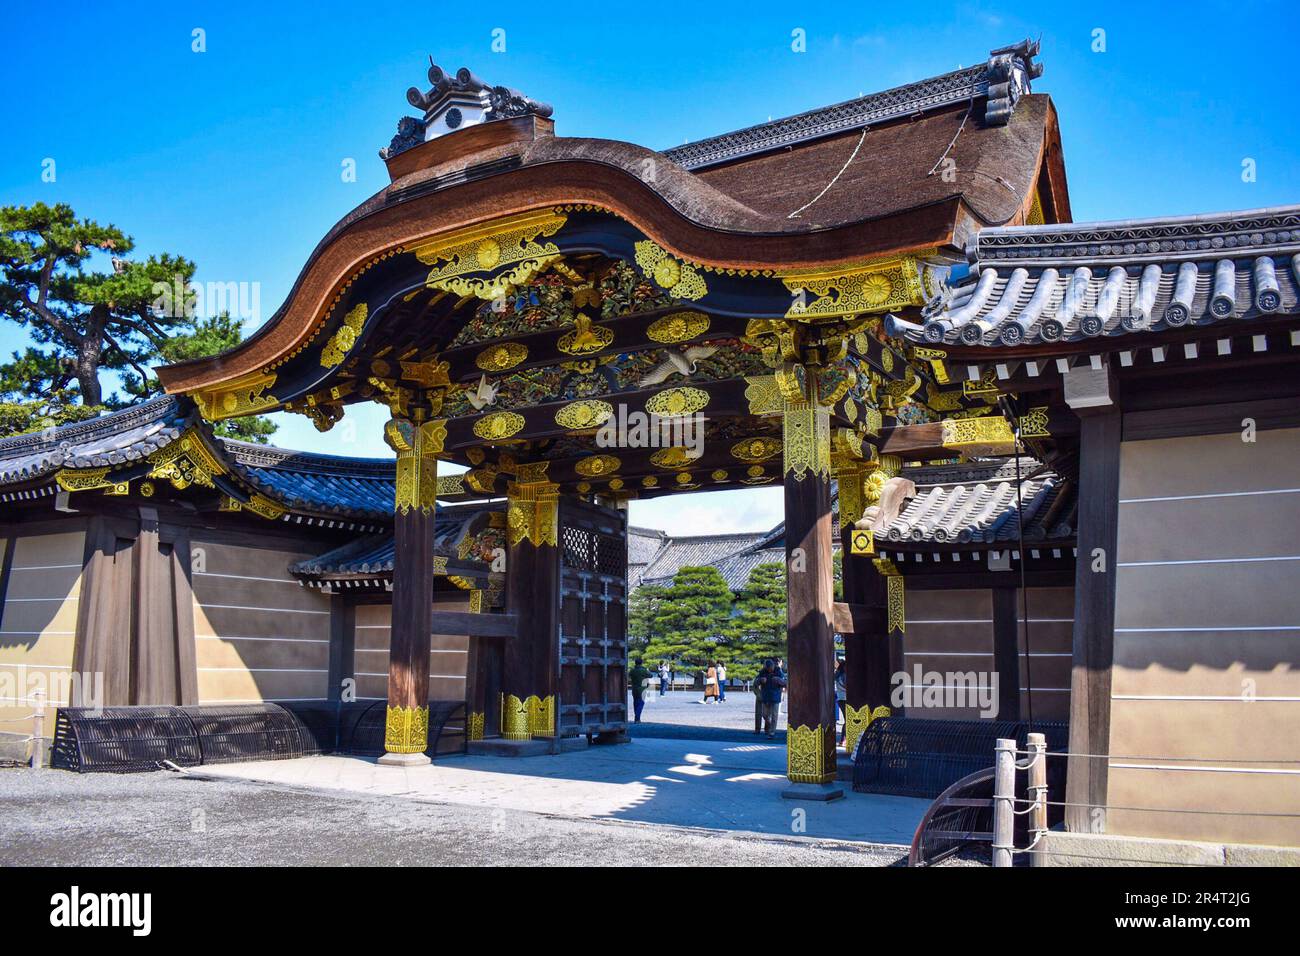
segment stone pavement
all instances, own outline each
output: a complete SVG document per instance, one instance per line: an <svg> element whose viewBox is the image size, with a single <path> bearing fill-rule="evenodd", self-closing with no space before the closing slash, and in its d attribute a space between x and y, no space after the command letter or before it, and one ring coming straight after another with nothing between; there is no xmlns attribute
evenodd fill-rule
<svg viewBox="0 0 1300 956"><path fill-rule="evenodd" d="M751 692L735 689L728 693L727 702L716 704L702 704L702 692L686 691L670 691L661 698L657 692L647 694L641 726L632 731L633 736L688 736L691 728L707 729L706 738L754 739L754 696ZM777 721L778 739L782 741L787 727L784 701ZM629 694L628 713L633 713Z"/></svg>
<svg viewBox="0 0 1300 956"><path fill-rule="evenodd" d="M784 748L766 740L746 742L638 738L627 744L599 746L557 755L522 758L479 756L442 757L434 765L411 768L380 767L371 759L331 756L198 767L194 772L221 778L257 780L287 787L467 805L491 810L522 811L572 818L658 824L709 831L731 831L896 845L908 845L929 801L902 797L856 794L845 784L846 798L828 804L784 801L780 795L786 785Z"/></svg>
<svg viewBox="0 0 1300 956"><path fill-rule="evenodd" d="M340 791L311 791L236 780L159 772L140 774L77 774L56 770L0 769L0 867L44 866L440 866L478 865L729 866L891 866L905 861L903 848L841 842L559 817L525 812Z"/></svg>

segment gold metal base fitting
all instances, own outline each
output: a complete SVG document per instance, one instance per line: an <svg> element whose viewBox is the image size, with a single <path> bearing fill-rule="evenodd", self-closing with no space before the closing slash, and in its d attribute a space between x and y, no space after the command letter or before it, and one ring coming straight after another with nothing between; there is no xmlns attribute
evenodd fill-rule
<svg viewBox="0 0 1300 956"><path fill-rule="evenodd" d="M814 727L802 726L787 731L787 777L791 782L821 784L830 782L836 778L835 735L834 726L818 725Z"/></svg>
<svg viewBox="0 0 1300 956"><path fill-rule="evenodd" d="M555 699L553 695L549 695L544 698L532 695L522 700L515 696L503 694L501 720L502 735L505 739L518 740L528 740L535 736L555 736Z"/></svg>
<svg viewBox="0 0 1300 956"><path fill-rule="evenodd" d="M387 709L385 731L385 749L388 753L403 754L423 753L427 747L429 720L428 707L396 707L389 705Z"/></svg>
<svg viewBox="0 0 1300 956"><path fill-rule="evenodd" d="M851 758L854 753L858 742L861 736L874 720L892 715L889 707L883 705L877 706L874 710L866 705L858 709L846 704L845 708L846 724L846 751Z"/></svg>
<svg viewBox="0 0 1300 956"><path fill-rule="evenodd" d="M477 741L484 739L485 721L485 714L481 712L469 712L466 727L466 736L468 741Z"/></svg>

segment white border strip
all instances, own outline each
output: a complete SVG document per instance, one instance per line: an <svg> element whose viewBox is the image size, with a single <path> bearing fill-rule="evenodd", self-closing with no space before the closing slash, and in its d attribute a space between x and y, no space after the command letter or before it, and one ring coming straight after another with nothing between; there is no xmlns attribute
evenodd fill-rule
<svg viewBox="0 0 1300 956"><path fill-rule="evenodd" d="M1241 557L1210 559L1194 559L1159 561L1129 562L1119 562L1117 566L1121 568L1132 567L1225 564L1270 562L1281 561L1300 561L1300 556L1276 556L1274 557Z"/></svg>
<svg viewBox="0 0 1300 956"><path fill-rule="evenodd" d="M1162 695L1112 694L1112 700L1157 701L1218 702L1237 702L1246 703L1269 702L1300 702L1300 697L1294 696L1258 696L1232 695Z"/></svg>
<svg viewBox="0 0 1300 956"><path fill-rule="evenodd" d="M1224 767L1201 765L1130 764L1112 762L1108 764L1111 769L1124 769L1170 771L1214 772L1219 773L1243 773L1273 775L1300 775L1300 769L1249 768L1235 767ZM1169 812L1178 812L1174 809Z"/></svg>
<svg viewBox="0 0 1300 956"><path fill-rule="evenodd" d="M1119 499L1119 504L1194 500L1284 494L1300 493L1300 488L1284 488L1280 489L1197 494L1189 495Z"/></svg>
<svg viewBox="0 0 1300 956"><path fill-rule="evenodd" d="M196 605L204 610L211 609L229 609L268 612L299 613L325 615L331 614L330 610L316 610L264 607L242 606L200 603Z"/></svg>

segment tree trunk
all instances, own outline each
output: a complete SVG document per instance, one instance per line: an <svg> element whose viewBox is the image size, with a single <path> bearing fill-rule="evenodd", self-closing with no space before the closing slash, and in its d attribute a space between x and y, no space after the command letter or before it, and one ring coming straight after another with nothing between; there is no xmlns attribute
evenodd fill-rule
<svg viewBox="0 0 1300 956"><path fill-rule="evenodd" d="M83 405L94 406L102 403L102 389L98 376L100 362L103 345L103 332L109 317L107 307L98 303L92 309L87 331L78 346L75 364L75 374L78 381Z"/></svg>

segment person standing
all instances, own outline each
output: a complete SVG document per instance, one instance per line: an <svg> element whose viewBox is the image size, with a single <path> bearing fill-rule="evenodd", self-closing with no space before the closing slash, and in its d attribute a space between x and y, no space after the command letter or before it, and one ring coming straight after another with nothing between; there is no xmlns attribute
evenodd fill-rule
<svg viewBox="0 0 1300 956"><path fill-rule="evenodd" d="M703 703L717 702L718 689L717 678L717 670L714 664L710 662L707 667L705 678L705 686Z"/></svg>
<svg viewBox="0 0 1300 956"><path fill-rule="evenodd" d="M651 677L651 672L643 666L642 658L638 657L634 661L634 665L627 675L630 683L634 710L634 723L640 723L644 704L644 693Z"/></svg>
<svg viewBox="0 0 1300 956"><path fill-rule="evenodd" d="M786 685L783 673L777 668L775 660L767 659L755 682L760 689L762 705L763 729L769 739L774 737L783 690Z"/></svg>
<svg viewBox="0 0 1300 956"><path fill-rule="evenodd" d="M667 663L661 661L659 668L659 694L661 697L665 695L667 687L670 681L670 670Z"/></svg>
<svg viewBox="0 0 1300 956"><path fill-rule="evenodd" d="M726 672L725 664L719 660L716 667L718 688L718 703L725 702L726 698L725 692Z"/></svg>

